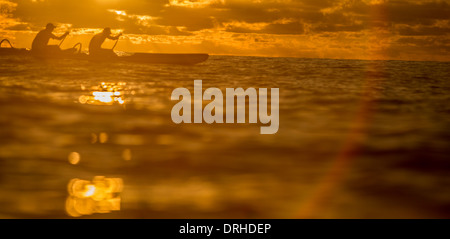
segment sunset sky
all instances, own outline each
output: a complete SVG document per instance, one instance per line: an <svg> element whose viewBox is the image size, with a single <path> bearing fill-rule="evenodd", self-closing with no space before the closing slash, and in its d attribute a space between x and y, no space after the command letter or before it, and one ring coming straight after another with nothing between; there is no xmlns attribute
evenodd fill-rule
<svg viewBox="0 0 450 239"><path fill-rule="evenodd" d="M203 52L213 54L271 56L366 59L450 60L450 1L413 0L267 0L0 0L1 8L0 38L9 38L18 47L30 47L33 36L49 22L57 24L57 34L71 29L71 34L63 44L63 48L67 48L78 42L83 43L83 48L87 47L90 37L105 27L111 27L115 33L123 31L124 35L115 49L120 51L163 52ZM104 47L110 47L115 43L111 41L105 43Z"/></svg>

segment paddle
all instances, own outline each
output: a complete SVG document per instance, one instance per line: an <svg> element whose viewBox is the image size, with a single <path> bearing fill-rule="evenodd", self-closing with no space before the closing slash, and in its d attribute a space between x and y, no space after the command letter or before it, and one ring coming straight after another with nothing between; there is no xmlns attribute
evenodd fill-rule
<svg viewBox="0 0 450 239"><path fill-rule="evenodd" d="M114 45L111 50L113 51L117 44L119 40L121 35L123 34L121 32L118 36L118 37Z"/></svg>
<svg viewBox="0 0 450 239"><path fill-rule="evenodd" d="M66 38L68 34L68 33L67 31L63 38L60 42L58 46L60 49L60 47Z"/></svg>

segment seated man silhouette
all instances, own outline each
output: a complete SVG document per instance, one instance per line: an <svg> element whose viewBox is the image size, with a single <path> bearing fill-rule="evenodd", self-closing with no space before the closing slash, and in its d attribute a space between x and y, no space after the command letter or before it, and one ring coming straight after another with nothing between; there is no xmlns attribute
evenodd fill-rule
<svg viewBox="0 0 450 239"><path fill-rule="evenodd" d="M58 45L48 45L50 39L54 39L61 40L65 38L69 33L70 32L67 32L61 36L59 37L55 36L52 32L56 27L52 23L48 23L45 29L40 31L36 36L33 41L32 44L32 52L40 54L53 54L61 52L61 51Z"/></svg>
<svg viewBox="0 0 450 239"><path fill-rule="evenodd" d="M90 56L101 57L114 57L118 56L114 53L112 49L105 49L101 47L103 43L107 38L113 40L117 40L123 34L121 33L114 37L111 34L111 29L109 28L105 28L102 32L95 35L94 35L89 44L89 54Z"/></svg>

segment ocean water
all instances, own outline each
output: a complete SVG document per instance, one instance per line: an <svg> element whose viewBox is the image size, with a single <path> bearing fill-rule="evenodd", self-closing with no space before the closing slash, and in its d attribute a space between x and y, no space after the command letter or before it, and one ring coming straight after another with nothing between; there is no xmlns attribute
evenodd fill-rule
<svg viewBox="0 0 450 239"><path fill-rule="evenodd" d="M0 218L7 218L196 218L449 218L450 211L450 62L369 61L318 59L211 56L207 62L192 66L115 63L97 63L70 60L48 61L17 57L0 57ZM193 81L203 79L203 89L211 87L224 88L279 88L280 131L273 135L259 134L261 124L174 124L170 114L175 101L170 101L171 91L183 86L193 91Z"/></svg>

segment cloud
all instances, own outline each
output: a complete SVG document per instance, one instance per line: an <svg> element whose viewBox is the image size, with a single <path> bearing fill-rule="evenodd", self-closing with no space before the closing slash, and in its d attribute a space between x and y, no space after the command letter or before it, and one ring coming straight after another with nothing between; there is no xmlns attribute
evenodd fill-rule
<svg viewBox="0 0 450 239"><path fill-rule="evenodd" d="M270 23L264 22L255 23L239 22L234 21L234 22L223 23L225 30L229 32L242 33L253 33L274 34L282 35L285 34L290 34L294 35L299 34L304 34L304 25L301 23L291 19L281 19Z"/></svg>
<svg viewBox="0 0 450 239"><path fill-rule="evenodd" d="M169 3L164 6L168 7L173 6L179 7L196 8L203 8L212 5L220 4L224 4L225 2L225 0L169 0Z"/></svg>
<svg viewBox="0 0 450 239"><path fill-rule="evenodd" d="M160 50L168 50L170 45L177 50L184 49L208 51L220 54L241 54L301 56L352 58L382 57L385 51L387 57L402 57L430 59L450 59L443 54L448 52L450 5L450 0L151 0L34 0L0 0L1 12L0 30L6 34L41 30L48 22L58 23L63 28L71 28L74 34L88 38L92 33L106 27L123 30L127 37L126 49ZM400 51L415 52L415 56ZM179 45L184 44L189 47L184 48Z"/></svg>
<svg viewBox="0 0 450 239"><path fill-rule="evenodd" d="M448 27L444 27L426 26L422 26L414 27L406 26L404 27L399 27L398 31L400 35L405 36L437 36L450 35L450 28Z"/></svg>

